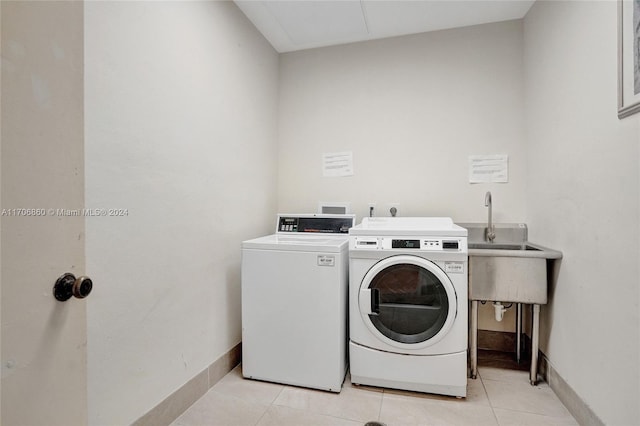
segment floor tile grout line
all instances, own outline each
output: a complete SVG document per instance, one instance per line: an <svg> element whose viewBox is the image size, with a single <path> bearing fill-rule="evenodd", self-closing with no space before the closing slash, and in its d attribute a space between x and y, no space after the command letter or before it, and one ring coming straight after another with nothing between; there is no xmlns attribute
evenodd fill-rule
<svg viewBox="0 0 640 426"><path fill-rule="evenodd" d="M276 405L275 403L285 390L287 387L287 385L282 385L281 389L280 390L277 395L273 399L270 404L272 406Z"/></svg>
<svg viewBox="0 0 640 426"><path fill-rule="evenodd" d="M377 420L380 422L381 422L381 417L382 407L384 403L385 397L385 389L382 389L382 394L380 400L380 406L378 412Z"/></svg>
<svg viewBox="0 0 640 426"><path fill-rule="evenodd" d="M484 383L484 379L481 377L479 373L478 374L477 379L479 379L488 401L491 409L492 414L495 420L497 425L500 426L500 422L495 411L495 409L491 400L489 396L489 394L486 388Z"/></svg>
<svg viewBox="0 0 640 426"><path fill-rule="evenodd" d="M265 416L269 410L272 406L273 405L267 405L265 410L262 414L257 420L254 424L254 426L257 426L260 422Z"/></svg>
<svg viewBox="0 0 640 426"><path fill-rule="evenodd" d="M495 408L497 409L511 412L512 413L518 413L522 414L533 415L550 419L567 419L571 418L577 421L573 415L569 412L565 415L559 416L528 411L519 410L515 410L510 408L498 407Z"/></svg>
<svg viewBox="0 0 640 426"><path fill-rule="evenodd" d="M269 408L290 410L294 411L307 413L312 415L321 417L334 419L351 422L361 422L361 420L350 418L337 416L337 415L330 414L314 411L308 408L300 408L283 405L272 404ZM265 412L258 421L259 422L266 413L266 410Z"/></svg>

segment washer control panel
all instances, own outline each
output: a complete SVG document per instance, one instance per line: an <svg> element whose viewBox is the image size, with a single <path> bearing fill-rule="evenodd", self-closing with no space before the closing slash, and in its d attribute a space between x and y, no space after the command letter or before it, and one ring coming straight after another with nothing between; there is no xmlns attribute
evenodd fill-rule
<svg viewBox="0 0 640 426"><path fill-rule="evenodd" d="M409 238L379 237L359 237L355 236L350 239L350 249L381 250L392 250L396 249L403 250L431 251L448 252L467 252L467 238L445 237L441 238L437 237Z"/></svg>
<svg viewBox="0 0 640 426"><path fill-rule="evenodd" d="M297 234L301 233L312 234L348 234L349 230L355 223L355 215L338 215L318 214L296 215L287 215L279 214L276 229L276 233L281 234Z"/></svg>

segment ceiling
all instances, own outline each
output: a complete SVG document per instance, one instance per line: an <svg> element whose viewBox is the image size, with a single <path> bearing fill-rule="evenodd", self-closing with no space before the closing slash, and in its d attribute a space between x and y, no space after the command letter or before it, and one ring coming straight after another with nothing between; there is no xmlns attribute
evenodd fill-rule
<svg viewBox="0 0 640 426"><path fill-rule="evenodd" d="M237 5L279 53L313 48L453 28L523 18L535 0L234 0Z"/></svg>

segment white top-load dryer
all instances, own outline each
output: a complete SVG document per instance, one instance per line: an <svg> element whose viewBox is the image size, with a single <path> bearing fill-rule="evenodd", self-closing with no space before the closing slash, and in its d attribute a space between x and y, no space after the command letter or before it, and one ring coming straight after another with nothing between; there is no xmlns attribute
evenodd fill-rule
<svg viewBox="0 0 640 426"><path fill-rule="evenodd" d="M355 215L298 214L278 214L276 234L242 242L242 341L243 377L331 391L340 392L347 370L348 248L348 231L354 225Z"/></svg>
<svg viewBox="0 0 640 426"><path fill-rule="evenodd" d="M450 218L365 218L361 224L352 228L350 234L350 359L351 381L355 383L464 397L466 393L467 361L467 294L468 290L467 265L467 230L454 224Z"/></svg>

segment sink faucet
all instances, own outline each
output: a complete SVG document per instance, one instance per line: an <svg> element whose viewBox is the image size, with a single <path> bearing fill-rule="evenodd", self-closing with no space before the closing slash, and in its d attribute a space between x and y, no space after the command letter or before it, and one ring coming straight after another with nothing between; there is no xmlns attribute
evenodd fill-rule
<svg viewBox="0 0 640 426"><path fill-rule="evenodd" d="M485 237L488 242L493 242L495 238L495 228L492 222L492 199L491 192L487 191L485 197L485 207L488 207L488 225L486 229Z"/></svg>

